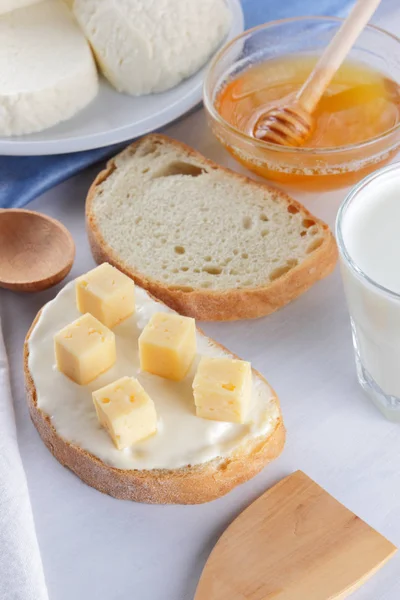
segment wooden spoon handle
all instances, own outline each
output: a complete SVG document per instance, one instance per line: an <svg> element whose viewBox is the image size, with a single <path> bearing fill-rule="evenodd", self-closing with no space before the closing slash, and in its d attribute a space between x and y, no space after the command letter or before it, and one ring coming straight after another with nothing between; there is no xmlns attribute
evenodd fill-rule
<svg viewBox="0 0 400 600"><path fill-rule="evenodd" d="M315 109L330 82L346 57L349 51L382 0L358 0L353 9L322 55L313 71L298 93L296 99L296 103L301 106L304 110L311 114Z"/></svg>

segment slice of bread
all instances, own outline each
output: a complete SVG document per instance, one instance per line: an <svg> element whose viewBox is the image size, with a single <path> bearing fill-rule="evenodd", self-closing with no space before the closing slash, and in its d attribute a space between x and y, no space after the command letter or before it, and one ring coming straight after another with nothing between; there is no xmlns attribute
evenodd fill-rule
<svg viewBox="0 0 400 600"><path fill-rule="evenodd" d="M112 369L87 386L78 386L54 368L53 333L77 316L74 284L70 283L47 305L37 315L26 337L24 348L24 366L27 397L31 418L45 444L59 462L70 469L88 485L117 498L149 503L164 503L192 504L207 502L225 494L237 485L253 477L269 462L279 455L284 445L285 433L278 398L263 377L253 369L253 387L255 412L252 413L252 422L244 426L200 419L195 416L194 405L187 407L186 388L190 390L195 366L182 383L167 382L167 391L175 384L171 405L166 405L159 392L152 395L161 421L160 446L156 446L157 458L161 467L168 452L181 452L182 427L190 441L188 450L184 441L183 453L179 458L180 468L135 468L141 461L151 459L154 448L151 443L159 443L157 439L131 454L116 449L107 434L98 424L91 396L92 391L109 383L122 374L117 369L133 376L134 363L129 367L132 373L124 372L128 368L122 349L133 346L132 331L138 336L142 326L144 306L151 311L171 311L164 304L148 297L146 292L136 289L136 316L114 329L117 342L117 363ZM236 356L198 331L198 348L204 341L214 355ZM151 394L150 385L160 386L159 377L139 373L134 375L142 380ZM204 459L196 464L189 464L196 448ZM179 416L175 433L175 417ZM172 436L172 448L168 446ZM146 303L139 300L142 295Z"/></svg>
<svg viewBox="0 0 400 600"><path fill-rule="evenodd" d="M152 134L131 145L110 161L91 186L86 203L87 228L93 256L97 262L108 261L130 276L140 285L182 314L205 320L230 320L261 317L285 305L333 270L337 259L336 242L327 225L312 215L300 204L281 191L239 175L217 165L183 144L164 136Z"/></svg>

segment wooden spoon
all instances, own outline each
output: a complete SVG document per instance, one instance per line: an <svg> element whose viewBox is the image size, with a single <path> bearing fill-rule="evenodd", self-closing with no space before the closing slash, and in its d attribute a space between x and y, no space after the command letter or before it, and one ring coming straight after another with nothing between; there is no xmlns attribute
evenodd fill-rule
<svg viewBox="0 0 400 600"><path fill-rule="evenodd" d="M331 80L343 62L349 51L382 0L359 0L319 60L314 69L292 102L284 106L272 109L260 117L255 126L254 133L255 137L264 141L281 145L300 146L310 137L314 128L314 120L312 115Z"/></svg>
<svg viewBox="0 0 400 600"><path fill-rule="evenodd" d="M301 471L297 471L266 492L239 516L222 535L211 554L205 567L194 600L343 600L384 564L396 551L396 547L341 504Z"/></svg>
<svg viewBox="0 0 400 600"><path fill-rule="evenodd" d="M43 290L56 284L66 277L72 267L75 254L75 246L71 234L60 222L43 214L27 210L15 209L0 209L0 287L11 289L16 291L31 292Z"/></svg>

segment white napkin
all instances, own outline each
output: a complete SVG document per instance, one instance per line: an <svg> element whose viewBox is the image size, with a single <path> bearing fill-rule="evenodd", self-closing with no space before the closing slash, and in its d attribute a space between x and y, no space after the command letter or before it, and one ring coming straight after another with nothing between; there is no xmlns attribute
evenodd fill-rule
<svg viewBox="0 0 400 600"><path fill-rule="evenodd" d="M9 381L8 364L0 323L0 600L48 600L47 590L44 577L43 568L36 535L26 478L17 442L15 420Z"/></svg>

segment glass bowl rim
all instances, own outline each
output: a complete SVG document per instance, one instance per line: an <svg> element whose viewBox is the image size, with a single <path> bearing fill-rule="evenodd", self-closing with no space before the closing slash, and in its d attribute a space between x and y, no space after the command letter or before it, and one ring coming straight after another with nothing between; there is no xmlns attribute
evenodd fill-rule
<svg viewBox="0 0 400 600"><path fill-rule="evenodd" d="M311 16L294 17L270 21L244 31L222 47L213 58L208 68L204 79L203 88L203 100L205 108L212 118L225 128L246 142L250 142L255 146L261 149L276 152L313 155L333 155L342 153L347 151L356 150L370 146L389 137L396 131L400 129L400 122L381 134L365 141L352 144L334 147L318 148L312 148L281 146L263 141L250 136L236 128L223 118L216 109L212 100L211 96L214 92L214 88L210 94L207 88L211 88L210 80L214 70L224 55L239 41L262 30L266 30L275 26L304 21L330 22L343 23L345 19L340 17L318 16ZM376 25L368 24L363 30L372 30L386 37L390 38L399 44L399 55L400 53L400 37Z"/></svg>

